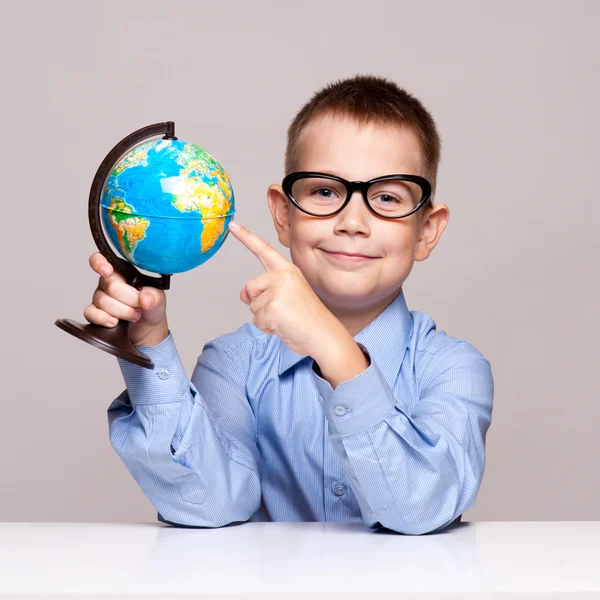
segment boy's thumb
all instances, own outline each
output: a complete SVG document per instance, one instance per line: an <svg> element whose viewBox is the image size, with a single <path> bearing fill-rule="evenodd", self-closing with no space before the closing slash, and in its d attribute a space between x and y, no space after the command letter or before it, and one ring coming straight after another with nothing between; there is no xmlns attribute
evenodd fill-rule
<svg viewBox="0 0 600 600"><path fill-rule="evenodd" d="M142 310L146 311L161 308L162 302L162 295L161 291L151 287L144 287L140 292L140 305Z"/></svg>

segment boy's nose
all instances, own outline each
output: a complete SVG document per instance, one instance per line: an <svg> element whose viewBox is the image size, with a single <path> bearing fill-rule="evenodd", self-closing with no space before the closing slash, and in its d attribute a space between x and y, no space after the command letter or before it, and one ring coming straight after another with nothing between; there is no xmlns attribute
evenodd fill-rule
<svg viewBox="0 0 600 600"><path fill-rule="evenodd" d="M336 231L346 231L352 234L362 233L366 234L370 233L369 219L372 216L368 208L360 191L356 190L352 195L349 202L337 216Z"/></svg>

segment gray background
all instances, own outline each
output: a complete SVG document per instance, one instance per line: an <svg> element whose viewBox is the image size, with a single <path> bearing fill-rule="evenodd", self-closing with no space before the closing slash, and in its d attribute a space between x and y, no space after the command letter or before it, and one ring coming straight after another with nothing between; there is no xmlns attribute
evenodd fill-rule
<svg viewBox="0 0 600 600"><path fill-rule="evenodd" d="M409 308L431 314L440 330L473 343L491 361L496 387L494 415L488 438L487 468L476 507L464 515L471 520L600 519L600 470L598 466L598 292L599 211L594 179L598 163L599 49L596 27L600 13L598 2L206 2L30 2L0 2L1 104L2 109L0 250L2 259L1 328L0 518L9 521L66 520L154 521L156 512L109 445L106 408L124 387L116 359L58 330L53 324L59 316L80 319L98 280L86 261L95 248L87 222L87 201L91 180L101 160L117 141L140 126L174 119L179 137L201 144L223 164L234 184L239 220L280 249L265 199L267 186L282 179L286 127L297 111L315 90L331 80L366 72L388 76L418 96L436 117L444 143L437 198L450 207L451 220L431 258L415 266L404 288ZM170 325L189 375L204 342L232 330L253 317L237 296L246 280L264 271L258 261L231 236L216 256L200 268L174 277L168 296Z"/></svg>

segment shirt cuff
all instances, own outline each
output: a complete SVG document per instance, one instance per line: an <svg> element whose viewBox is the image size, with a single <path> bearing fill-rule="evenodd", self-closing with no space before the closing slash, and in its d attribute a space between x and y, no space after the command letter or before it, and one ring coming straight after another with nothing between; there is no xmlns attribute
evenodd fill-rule
<svg viewBox="0 0 600 600"><path fill-rule="evenodd" d="M144 368L119 357L116 357L123 376L132 405L147 404L156 404L181 401L190 389L190 383L183 366L170 331L169 335L161 342L155 346L138 346L137 349L149 357L155 365L152 369Z"/></svg>
<svg viewBox="0 0 600 600"><path fill-rule="evenodd" d="M354 434L373 427L395 412L395 400L393 392L365 346L357 343L370 362L369 367L357 376L336 386L334 391L328 381L316 373L314 362L312 371L323 404L325 415L329 422L341 436Z"/></svg>

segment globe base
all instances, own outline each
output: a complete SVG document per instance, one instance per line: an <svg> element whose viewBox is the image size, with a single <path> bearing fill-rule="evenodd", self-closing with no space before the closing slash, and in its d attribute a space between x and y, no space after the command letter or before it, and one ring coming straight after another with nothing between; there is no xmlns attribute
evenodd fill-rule
<svg viewBox="0 0 600 600"><path fill-rule="evenodd" d="M110 328L93 324L84 324L68 319L59 319L55 321L55 325L64 331L106 352L140 366L150 369L154 369L154 363L145 355L136 349L128 338L127 331L130 322L121 319L114 328Z"/></svg>

